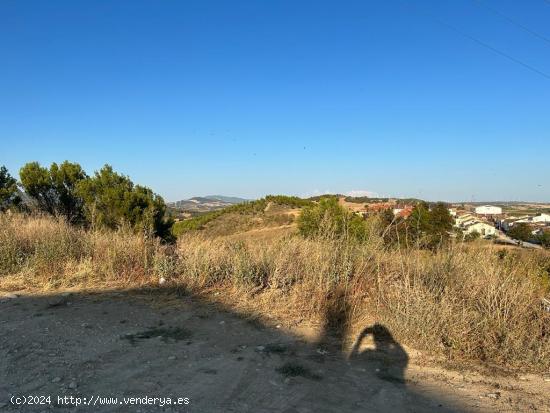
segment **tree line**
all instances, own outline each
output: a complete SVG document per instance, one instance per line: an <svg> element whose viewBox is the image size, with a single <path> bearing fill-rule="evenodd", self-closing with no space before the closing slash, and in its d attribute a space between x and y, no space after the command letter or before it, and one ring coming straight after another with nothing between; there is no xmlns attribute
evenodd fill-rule
<svg viewBox="0 0 550 413"><path fill-rule="evenodd" d="M92 175L88 175L78 163L66 161L60 164L52 163L49 168L41 166L38 162L31 162L24 165L19 172L20 180L19 184L3 165L0 169L0 211L5 211L9 209L34 210L65 219L71 224L94 228L104 228L115 229L125 225L129 226L134 230L169 239L172 222L166 215L166 206L163 198L145 186L134 184L129 177L115 172L110 165L106 165Z"/></svg>

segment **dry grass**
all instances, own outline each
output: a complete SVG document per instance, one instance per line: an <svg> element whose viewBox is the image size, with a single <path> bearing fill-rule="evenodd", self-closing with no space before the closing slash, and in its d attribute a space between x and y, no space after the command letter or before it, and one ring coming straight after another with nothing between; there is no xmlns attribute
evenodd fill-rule
<svg viewBox="0 0 550 413"><path fill-rule="evenodd" d="M526 254L511 252L504 253L477 244L453 246L435 253L418 250L387 250L375 235L366 244L356 245L333 240L308 240L292 235L268 241L239 241L193 235L180 239L175 249L123 230L114 233L87 232L48 218L16 216L0 216L0 288L26 287L49 289L72 286L122 285L132 287L156 283L159 277L167 278L169 286L182 286L199 294L212 290L225 291L230 300L237 296L252 308L261 308L261 302L307 318L320 320L328 327L339 327L343 339L348 338L369 319L383 323L404 343L453 360L468 360L513 369L518 368L539 371L550 369L550 314L543 311L540 299L548 293L548 274L550 263L549 257L533 252Z"/></svg>
<svg viewBox="0 0 550 413"><path fill-rule="evenodd" d="M55 220L48 217L28 217L21 215L0 215L0 276L12 275L6 281L13 281L13 276L25 287L36 287L44 289L77 286L96 286L102 283L139 284L155 271L156 257L164 252L158 241L148 241L143 237L137 236L127 229L122 229L116 232L88 232L74 227L61 220Z"/></svg>

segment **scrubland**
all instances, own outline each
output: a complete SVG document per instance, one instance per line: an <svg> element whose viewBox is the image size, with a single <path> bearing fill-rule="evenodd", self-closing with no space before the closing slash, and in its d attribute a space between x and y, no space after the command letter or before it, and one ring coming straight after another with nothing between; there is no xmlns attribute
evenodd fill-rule
<svg viewBox="0 0 550 413"><path fill-rule="evenodd" d="M547 371L550 367L550 316L540 302L549 292L550 258L542 252L503 251L480 243L451 243L436 250L388 247L374 230L363 243L346 242L328 235L305 239L297 233L258 242L205 235L195 230L181 236L176 245L169 245L124 228L117 230L85 230L50 217L0 214L0 290L9 291L24 289L55 290L63 288L101 288L124 287L133 288L158 286L161 279L163 284L199 295L215 295L223 301L237 300L251 311L263 312L276 311L320 321L340 330L344 348L348 347L350 338L365 321L384 323L403 344L452 361L480 363L508 370Z"/></svg>

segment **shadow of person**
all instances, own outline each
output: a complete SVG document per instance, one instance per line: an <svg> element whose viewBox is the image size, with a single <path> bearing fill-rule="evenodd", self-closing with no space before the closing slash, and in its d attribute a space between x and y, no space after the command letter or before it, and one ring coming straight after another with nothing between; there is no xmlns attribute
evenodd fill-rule
<svg viewBox="0 0 550 413"><path fill-rule="evenodd" d="M349 355L349 360L353 362L363 362L368 369L373 369L376 376L383 380L391 382L400 385L404 385L405 381L404 374L408 364L409 358L406 352L403 348L393 337L390 331L383 325L377 323L364 329L357 338ZM371 335L374 343L374 348L368 348L362 351L360 350L363 344Z"/></svg>

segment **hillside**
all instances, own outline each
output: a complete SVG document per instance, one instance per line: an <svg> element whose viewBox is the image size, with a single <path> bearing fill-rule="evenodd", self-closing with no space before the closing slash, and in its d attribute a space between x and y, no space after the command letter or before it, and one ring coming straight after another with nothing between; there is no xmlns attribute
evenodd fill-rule
<svg viewBox="0 0 550 413"><path fill-rule="evenodd" d="M232 205L205 213L192 218L179 221L174 224L173 234L177 236L190 231L199 231L208 235L225 236L262 228L270 228L292 225L299 213L301 207L308 205L312 202L295 197L269 195L264 198L246 203Z"/></svg>
<svg viewBox="0 0 550 413"><path fill-rule="evenodd" d="M189 198L189 199L172 202L168 202L167 206L176 210L195 213L200 213L218 210L230 206L248 202L248 200L243 198L218 195L208 195L210 196L198 197L200 196Z"/></svg>

